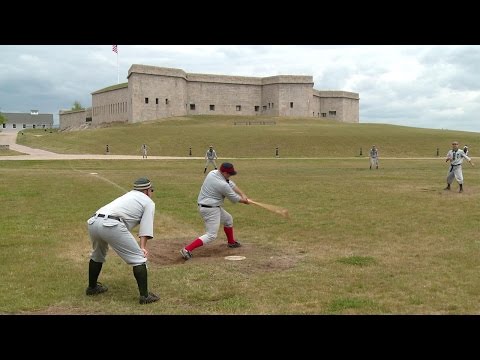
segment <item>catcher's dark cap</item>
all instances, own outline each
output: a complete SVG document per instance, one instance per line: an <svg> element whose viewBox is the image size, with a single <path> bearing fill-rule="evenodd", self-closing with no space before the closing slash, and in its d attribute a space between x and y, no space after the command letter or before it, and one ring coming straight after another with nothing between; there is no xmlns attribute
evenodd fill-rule
<svg viewBox="0 0 480 360"><path fill-rule="evenodd" d="M234 168L233 164L226 162L224 164L223 162L220 168L220 172L226 172L230 174L231 175L236 175L237 173Z"/></svg>
<svg viewBox="0 0 480 360"><path fill-rule="evenodd" d="M138 190L140 191L148 189L152 187L152 183L151 182L148 178L144 177L143 177L136 180L133 185L134 190Z"/></svg>

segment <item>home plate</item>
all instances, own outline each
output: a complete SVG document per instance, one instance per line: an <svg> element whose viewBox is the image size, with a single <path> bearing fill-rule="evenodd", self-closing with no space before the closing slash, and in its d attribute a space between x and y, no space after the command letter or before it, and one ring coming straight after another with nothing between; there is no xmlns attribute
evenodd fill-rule
<svg viewBox="0 0 480 360"><path fill-rule="evenodd" d="M89 174L96 175L99 173L93 172L92 172Z"/></svg>
<svg viewBox="0 0 480 360"><path fill-rule="evenodd" d="M234 255L230 255L232 256L226 256L225 259L227 260L231 260L235 261L247 259L246 258L245 256Z"/></svg>

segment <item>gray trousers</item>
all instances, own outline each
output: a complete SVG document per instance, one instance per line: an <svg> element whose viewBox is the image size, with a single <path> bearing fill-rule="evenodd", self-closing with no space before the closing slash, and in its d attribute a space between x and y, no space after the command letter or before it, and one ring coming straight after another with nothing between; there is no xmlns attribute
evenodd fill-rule
<svg viewBox="0 0 480 360"><path fill-rule="evenodd" d="M453 182L453 178L455 178L457 180L458 184L463 184L463 175L462 166L461 164L459 165L453 165L455 166L450 165L447 177L447 183L450 184Z"/></svg>
<svg viewBox="0 0 480 360"><path fill-rule="evenodd" d="M217 236L220 224L224 224L224 226L229 227L233 227L233 217L225 210L221 207L207 208L198 206L200 214L204 221L205 225L206 233L199 237L202 241L205 244L215 240Z"/></svg>
<svg viewBox="0 0 480 360"><path fill-rule="evenodd" d="M87 221L89 234L92 246L91 259L96 262L104 263L110 245L119 256L129 265L135 266L144 264L147 260L137 241L127 228L123 222L114 219L100 218L93 216Z"/></svg>
<svg viewBox="0 0 480 360"><path fill-rule="evenodd" d="M217 168L217 167L216 163L214 159L207 159L205 164L205 168L208 168L208 166L210 163L215 167L213 168Z"/></svg>

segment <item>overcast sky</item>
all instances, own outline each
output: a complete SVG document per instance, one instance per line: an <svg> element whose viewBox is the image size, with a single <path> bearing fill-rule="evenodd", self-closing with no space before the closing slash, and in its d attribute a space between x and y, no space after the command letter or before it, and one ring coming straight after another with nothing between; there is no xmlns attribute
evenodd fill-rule
<svg viewBox="0 0 480 360"><path fill-rule="evenodd" d="M262 77L278 75L312 75L316 90L340 90L360 93L360 123L382 123L427 128L460 130L480 132L480 46L366 45L271 45L140 45L136 46L118 44L118 69L117 54L112 51L112 45L42 45L28 46L0 45L0 112L28 112L33 108L42 113L53 113L57 124L59 110L70 109L75 101L79 101L83 107L91 107L91 93L108 86L127 81L128 70L132 64L140 64L181 69L188 73L198 73Z"/></svg>

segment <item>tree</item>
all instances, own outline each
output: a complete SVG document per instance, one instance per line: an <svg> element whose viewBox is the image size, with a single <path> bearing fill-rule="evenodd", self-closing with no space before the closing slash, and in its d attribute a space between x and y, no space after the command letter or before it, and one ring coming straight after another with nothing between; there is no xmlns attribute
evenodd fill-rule
<svg viewBox="0 0 480 360"><path fill-rule="evenodd" d="M77 110L85 110L84 106L83 108L79 101L75 101L71 109L72 110L76 111Z"/></svg>
<svg viewBox="0 0 480 360"><path fill-rule="evenodd" d="M6 123L7 121L6 117L0 112L0 125Z"/></svg>

